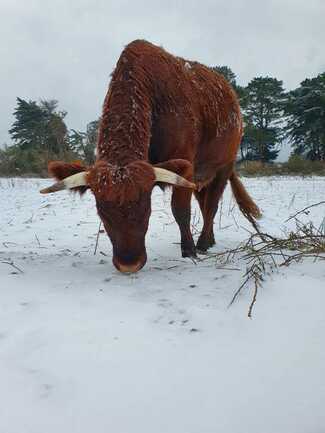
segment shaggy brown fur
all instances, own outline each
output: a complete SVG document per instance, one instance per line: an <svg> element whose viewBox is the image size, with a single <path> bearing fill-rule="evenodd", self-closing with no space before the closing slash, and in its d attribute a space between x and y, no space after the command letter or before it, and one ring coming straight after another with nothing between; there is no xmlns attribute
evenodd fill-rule
<svg viewBox="0 0 325 433"><path fill-rule="evenodd" d="M90 187L98 200L113 202L120 206L128 202L137 202L142 193L151 191L155 182L155 176L151 165L144 161L135 161L125 166L120 166L112 165L100 160L98 162L90 172L87 178Z"/></svg>
<svg viewBox="0 0 325 433"><path fill-rule="evenodd" d="M68 163L64 163L60 161L51 161L48 166L48 170L50 175L60 180L65 178L71 175L81 172L85 171L88 169L80 162Z"/></svg>
<svg viewBox="0 0 325 433"><path fill-rule="evenodd" d="M65 163L61 161L51 161L48 165L48 171L50 175L58 180L61 180L67 177L80 172L86 171L87 167L82 164L82 163L78 161L73 163ZM80 194L84 194L89 187L87 186L81 186L83 187L73 188L72 191L81 193Z"/></svg>
<svg viewBox="0 0 325 433"><path fill-rule="evenodd" d="M236 199L243 213L258 218L259 211L234 172L234 163L242 134L242 122L238 100L232 88L223 76L196 62L188 61L170 54L163 49L145 41L138 40L129 44L121 54L114 72L104 103L97 147L97 161L94 166L87 169L89 185L96 198L97 208L113 244L114 263L118 268L121 263L132 265L135 270L144 265L146 258L144 240L151 210L150 197L154 181L153 165L165 168L196 182L198 189L195 193L200 205L204 221L203 229L197 245L198 249L205 250L214 244L213 221L220 197L229 178ZM196 250L190 230L190 205L192 190L173 187L172 210L181 232L182 256L195 256ZM59 179L86 168L79 166L56 163L50 166L50 173Z"/></svg>

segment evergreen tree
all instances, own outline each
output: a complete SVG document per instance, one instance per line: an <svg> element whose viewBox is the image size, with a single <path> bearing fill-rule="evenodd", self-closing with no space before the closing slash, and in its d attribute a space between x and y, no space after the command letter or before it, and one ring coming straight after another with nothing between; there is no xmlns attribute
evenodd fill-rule
<svg viewBox="0 0 325 433"><path fill-rule="evenodd" d="M67 127L64 121L66 115L66 111L58 111L58 100L41 100L39 105L42 110L44 114L45 119L44 126L44 138L47 151L49 155L54 156L59 158L63 158L69 152L68 131Z"/></svg>
<svg viewBox="0 0 325 433"><path fill-rule="evenodd" d="M86 138L86 133L81 131L78 131L74 129L71 129L69 135L69 143L70 147L75 154L80 158L84 159L84 150Z"/></svg>
<svg viewBox="0 0 325 433"><path fill-rule="evenodd" d="M210 68L211 70L224 76L225 79L230 83L237 94L240 100L244 95L244 88L241 86L237 84L237 80L236 75L231 69L230 67L223 65L225 66L215 66Z"/></svg>
<svg viewBox="0 0 325 433"><path fill-rule="evenodd" d="M97 143L99 126L100 122L100 119L96 120L88 123L86 135L87 135L85 150L84 152L86 161L90 164L94 163L95 159L95 151Z"/></svg>
<svg viewBox="0 0 325 433"><path fill-rule="evenodd" d="M73 151L77 153L89 165L94 163L95 159L95 152L97 141L98 133L98 129L100 120L88 122L86 132L83 132L72 129L69 138L70 146Z"/></svg>
<svg viewBox="0 0 325 433"><path fill-rule="evenodd" d="M212 69L212 70L224 76L229 83L234 87L236 86L236 76L234 72L232 71L230 67L226 66L215 66L210 68Z"/></svg>
<svg viewBox="0 0 325 433"><path fill-rule="evenodd" d="M253 79L245 89L241 102L244 115L245 126L241 152L244 159L259 160L265 162L274 160L277 156L279 151L277 147L282 140L281 118L283 114L283 107L285 95L283 89L282 82L274 78L266 77L259 77Z"/></svg>
<svg viewBox="0 0 325 433"><path fill-rule="evenodd" d="M300 85L300 87L290 92L289 93L285 111L288 117L287 122L287 135L292 143L294 149L294 153L301 155L311 160L325 160L325 72L313 78L304 80Z"/></svg>
<svg viewBox="0 0 325 433"><path fill-rule="evenodd" d="M44 128L46 120L46 115L40 106L39 107L35 101L30 101L28 102L20 98L17 98L17 106L14 112L15 121L9 131L12 138L21 149L28 149L34 146L40 148L44 146L45 137L44 134Z"/></svg>
<svg viewBox="0 0 325 433"><path fill-rule="evenodd" d="M38 104L34 101L26 101L17 97L17 106L14 112L15 120L9 132L17 147L22 150L30 150L47 152L49 158L56 157L60 157L64 155L69 151L67 139L67 128L63 119L67 112L57 111L58 102L55 100L43 100Z"/></svg>

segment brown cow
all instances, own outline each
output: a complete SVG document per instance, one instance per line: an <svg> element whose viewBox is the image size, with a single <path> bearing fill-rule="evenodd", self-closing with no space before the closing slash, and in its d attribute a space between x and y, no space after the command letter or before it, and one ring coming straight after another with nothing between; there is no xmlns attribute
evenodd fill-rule
<svg viewBox="0 0 325 433"><path fill-rule="evenodd" d="M201 64L173 56L161 48L143 40L136 40L128 45L121 54L111 80L104 103L97 147L97 162L91 167L52 161L49 165L49 173L60 182L40 192L47 193L69 188L82 193L89 187L95 196L98 213L113 244L113 263L121 272L135 272L142 268L146 262L145 238L151 211L151 192L156 183L163 187L166 183L173 185L171 208L181 234L182 257L196 257L196 250L205 251L214 244L213 222L220 198L229 178L236 201L243 213L252 220L260 215L258 208L248 194L235 172L234 166L237 152L242 136L242 121L238 100L232 88L224 78ZM193 189L200 206L204 222L201 234L195 247L190 228L190 205Z"/></svg>

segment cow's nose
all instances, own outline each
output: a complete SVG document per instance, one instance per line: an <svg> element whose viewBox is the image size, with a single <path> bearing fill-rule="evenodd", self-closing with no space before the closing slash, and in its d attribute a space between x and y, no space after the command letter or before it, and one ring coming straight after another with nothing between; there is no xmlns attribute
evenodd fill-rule
<svg viewBox="0 0 325 433"><path fill-rule="evenodd" d="M144 263L142 262L130 265L130 264L127 265L121 264L117 262L115 265L118 270L123 273L134 273L140 270L144 265Z"/></svg>
<svg viewBox="0 0 325 433"><path fill-rule="evenodd" d="M125 273L134 273L138 271L143 267L145 263L144 261L140 261L136 263L132 264L124 264L117 262L119 261L114 261L114 264L115 266L120 272Z"/></svg>

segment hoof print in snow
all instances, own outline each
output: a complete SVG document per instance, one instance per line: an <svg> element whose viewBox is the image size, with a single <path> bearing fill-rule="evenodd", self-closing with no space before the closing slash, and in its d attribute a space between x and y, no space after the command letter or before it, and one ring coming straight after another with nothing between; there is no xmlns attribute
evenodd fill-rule
<svg viewBox="0 0 325 433"><path fill-rule="evenodd" d="M43 398L47 398L51 392L53 387L52 385L48 384L43 384L42 387L43 392L41 393L40 397Z"/></svg>
<svg viewBox="0 0 325 433"><path fill-rule="evenodd" d="M157 304L159 307L166 308L170 307L174 304L167 299L163 298L158 300L158 304Z"/></svg>

